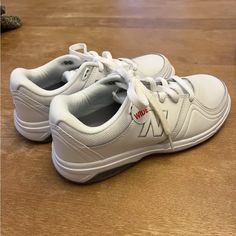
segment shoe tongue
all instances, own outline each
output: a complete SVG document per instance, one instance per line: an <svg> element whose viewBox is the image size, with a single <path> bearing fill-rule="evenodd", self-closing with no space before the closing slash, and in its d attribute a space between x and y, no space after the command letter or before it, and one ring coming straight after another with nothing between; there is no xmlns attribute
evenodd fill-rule
<svg viewBox="0 0 236 236"><path fill-rule="evenodd" d="M117 90L112 93L113 97L113 100L118 103L121 104L123 103L126 98L127 94L127 91L123 89L119 89Z"/></svg>
<svg viewBox="0 0 236 236"><path fill-rule="evenodd" d="M111 74L107 76L107 77L103 79L105 80L101 80L101 82L103 85L104 86L108 86L108 87L112 86L111 89L112 87L111 94L112 92L112 97L114 101L120 104L122 104L126 98L127 94L127 87L128 87L127 83L116 74L115 73L111 73ZM99 81L98 83L100 83Z"/></svg>
<svg viewBox="0 0 236 236"><path fill-rule="evenodd" d="M65 71L62 75L62 79L61 80L66 83L70 81L71 81L71 80L74 76L78 69L75 70L67 71Z"/></svg>
<svg viewBox="0 0 236 236"><path fill-rule="evenodd" d="M62 75L61 80L66 83L76 79L80 76L84 76L80 73L78 74L76 73L81 69L81 66L73 70L64 71ZM84 63L83 67L86 68L88 68L91 64L88 62L86 62ZM86 69L85 70L84 74L85 76L86 70ZM77 76L75 76L76 74L77 74ZM86 63L86 66L85 64Z"/></svg>

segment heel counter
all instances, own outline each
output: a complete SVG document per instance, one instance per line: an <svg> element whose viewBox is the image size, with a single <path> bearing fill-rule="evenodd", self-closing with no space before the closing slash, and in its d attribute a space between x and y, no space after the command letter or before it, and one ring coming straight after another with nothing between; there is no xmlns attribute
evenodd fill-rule
<svg viewBox="0 0 236 236"><path fill-rule="evenodd" d="M31 97L27 95L29 90L30 93L29 84L29 80L26 76L26 69L21 68L17 68L12 71L10 78L10 90L12 95L14 107L15 107L15 111L20 119L27 122L39 122L48 120L49 107L43 105L35 100Z"/></svg>
<svg viewBox="0 0 236 236"><path fill-rule="evenodd" d="M12 92L13 102L16 114L22 120L28 122L37 122L48 121L48 118L49 108L41 104L29 97L18 91Z"/></svg>
<svg viewBox="0 0 236 236"><path fill-rule="evenodd" d="M57 125L50 124L54 148L57 155L60 159L67 162L76 163L89 163L102 160L104 157L90 148L80 141L76 139L70 135L64 130L62 129Z"/></svg>

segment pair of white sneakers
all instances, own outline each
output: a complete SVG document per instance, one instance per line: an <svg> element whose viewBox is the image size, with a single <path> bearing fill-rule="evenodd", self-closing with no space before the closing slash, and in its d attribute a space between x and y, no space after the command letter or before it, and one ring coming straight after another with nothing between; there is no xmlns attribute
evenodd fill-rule
<svg viewBox="0 0 236 236"><path fill-rule="evenodd" d="M85 44L74 44L69 49L69 54L59 57L36 69L29 69L17 68L11 73L10 87L15 107L14 112L14 121L16 129L25 137L31 140L42 142L49 141L52 135L52 159L55 167L60 174L69 180L81 183L99 181L116 174L148 155L155 153L167 153L187 149L204 141L214 135L223 124L230 111L230 98L225 84L215 77L201 74L188 76L181 78L175 75L175 70L166 57L160 54L151 54L129 59L124 58L113 59L110 52L104 51L100 57L95 51L88 52Z"/></svg>

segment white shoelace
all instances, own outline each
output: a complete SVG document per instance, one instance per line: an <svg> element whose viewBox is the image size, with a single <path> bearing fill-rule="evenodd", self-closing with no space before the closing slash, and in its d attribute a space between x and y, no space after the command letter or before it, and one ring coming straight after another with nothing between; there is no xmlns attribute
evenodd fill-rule
<svg viewBox="0 0 236 236"><path fill-rule="evenodd" d="M173 101L177 103L179 98L178 90L181 88L189 95L189 100L192 101L194 97L194 93L192 89L184 80L177 76L173 76L172 78L166 80L166 79L160 77L156 78L151 78L149 77L141 80L134 77L132 73L127 72L121 69L118 69L117 72L120 76L124 78L128 86L127 85L127 89L122 82L117 82L117 85L122 88L127 90L127 96L131 101L138 109L142 110L147 107L150 106L155 115L156 119L159 119L162 125L163 129L169 140L171 148L173 149L173 144L172 140L170 127L164 114L161 107L160 103L163 103L166 97L169 96ZM150 90L144 85L141 81L150 85Z"/></svg>
<svg viewBox="0 0 236 236"><path fill-rule="evenodd" d="M128 65L132 68L128 68L130 69L137 70L137 66L136 63L129 59L125 58L114 59L109 51L104 51L101 56L96 52L94 51L87 51L87 47L85 43L80 43L72 45L69 48L69 53L75 55L79 56L83 61L92 61L96 62L100 72L104 70L104 66L105 66L112 71L117 69L120 67L125 67L123 66ZM81 51L83 52L78 52Z"/></svg>

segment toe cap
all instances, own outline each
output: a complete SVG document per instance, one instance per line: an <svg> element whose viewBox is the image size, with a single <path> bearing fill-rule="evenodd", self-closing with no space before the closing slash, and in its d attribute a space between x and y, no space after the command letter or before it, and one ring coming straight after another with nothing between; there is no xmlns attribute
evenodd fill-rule
<svg viewBox="0 0 236 236"><path fill-rule="evenodd" d="M204 74L198 74L200 75L196 75L185 77L192 85L194 90L195 98L204 106L211 109L217 108L221 103L222 102L227 91L225 85L217 78L213 76Z"/></svg>

